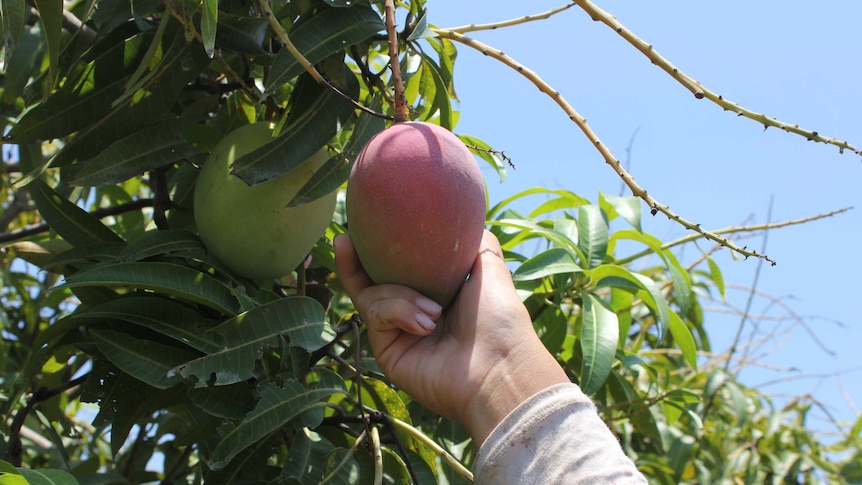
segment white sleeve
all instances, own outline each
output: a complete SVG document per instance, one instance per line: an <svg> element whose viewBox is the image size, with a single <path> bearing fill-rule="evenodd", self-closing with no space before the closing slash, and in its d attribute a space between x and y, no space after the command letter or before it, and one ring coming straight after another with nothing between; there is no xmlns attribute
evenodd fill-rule
<svg viewBox="0 0 862 485"><path fill-rule="evenodd" d="M623 451L618 441L599 416L594 405L577 385L569 383L556 385L539 392L513 410L492 432L481 446L474 468L475 484L647 484L646 480Z"/></svg>

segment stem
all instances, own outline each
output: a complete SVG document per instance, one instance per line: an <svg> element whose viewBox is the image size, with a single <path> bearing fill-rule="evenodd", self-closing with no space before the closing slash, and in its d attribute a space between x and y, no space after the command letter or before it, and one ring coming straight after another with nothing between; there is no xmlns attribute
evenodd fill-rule
<svg viewBox="0 0 862 485"><path fill-rule="evenodd" d="M787 132L796 134L804 137L808 140L837 146L841 154L845 149L851 151L858 155L862 155L862 150L844 141L831 137L821 136L818 132L802 128L795 124L790 124L747 109L734 102L726 100L721 96L704 87L697 81L677 68L669 61L657 52L652 45L646 42L627 29L614 17L594 4L589 0L571 0L582 8L593 20L603 23L615 31L630 44L642 53L654 64L658 66L692 93L698 99L708 99L725 110L735 112L739 116L745 117L763 124L765 128L775 127Z"/></svg>
<svg viewBox="0 0 862 485"><path fill-rule="evenodd" d="M370 435L373 453L374 465L374 485L382 485L383 481L383 459L380 438L378 428L377 426L373 426L370 431Z"/></svg>
<svg viewBox="0 0 862 485"><path fill-rule="evenodd" d="M717 234L728 234L742 232L751 232L764 230L775 229L801 224L837 215L853 209L853 207L846 207L840 209L799 219L780 222L746 226L732 226L712 231ZM699 239L703 237L699 234L692 234L664 244L660 248L667 249ZM623 265L650 254L653 252L650 248L633 255L617 260L615 264Z"/></svg>
<svg viewBox="0 0 862 485"><path fill-rule="evenodd" d="M409 424L387 414L386 418L392 422L394 426L410 435L422 443L429 448L454 470L463 477L471 482L474 480L472 473L438 444L423 433Z"/></svg>
<svg viewBox="0 0 862 485"><path fill-rule="evenodd" d="M395 123L404 122L409 120L404 92L403 79L400 68L399 57L398 36L395 27L395 11L394 0L385 0L386 28L388 34L389 48L389 62L393 77L393 81L395 94Z"/></svg>
<svg viewBox="0 0 862 485"><path fill-rule="evenodd" d="M484 30L494 30L499 28L511 26L537 20L542 20L547 19L556 14L566 10L575 5L574 3L570 3L563 6L552 9L542 13L536 14L528 15L514 19L498 22L483 24L470 24L462 26L444 29L448 31L457 32L462 34L475 31Z"/></svg>
<svg viewBox="0 0 862 485"><path fill-rule="evenodd" d="M599 152L607 164L611 166L629 188L633 195L641 199L650 207L650 211L654 215L660 212L684 227L740 254L747 258L751 256L763 259L775 265L775 261L767 255L739 246L727 238L713 232L703 229L700 224L689 221L670 210L669 206L663 204L648 194L646 190L636 183L632 175L628 173L611 151L599 138L587 123L585 118L576 111L560 93L554 89L536 73L508 56L503 52L459 33L441 29L434 30L441 37L459 42L501 62L513 69L531 81L543 92L553 99L579 128Z"/></svg>

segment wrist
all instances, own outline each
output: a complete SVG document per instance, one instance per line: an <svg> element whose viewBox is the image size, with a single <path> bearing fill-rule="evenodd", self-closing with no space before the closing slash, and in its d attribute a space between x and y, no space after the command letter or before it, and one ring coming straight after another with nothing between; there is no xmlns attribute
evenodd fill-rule
<svg viewBox="0 0 862 485"><path fill-rule="evenodd" d="M485 439L502 420L519 405L540 391L557 384L570 382L562 368L534 334L533 337L517 346L505 355L492 367L483 381L478 392L469 400L459 421L463 424L472 438L477 449L481 446Z"/></svg>

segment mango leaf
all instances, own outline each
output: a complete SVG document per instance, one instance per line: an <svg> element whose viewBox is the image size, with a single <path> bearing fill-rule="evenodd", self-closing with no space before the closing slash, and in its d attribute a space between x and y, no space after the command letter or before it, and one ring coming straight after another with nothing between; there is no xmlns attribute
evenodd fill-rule
<svg viewBox="0 0 862 485"><path fill-rule="evenodd" d="M332 54L341 51L350 46L364 41L385 28L380 16L370 7L362 5L347 9L323 9L311 18L301 20L291 30L289 34L291 40L297 48L312 64L316 64ZM303 68L286 49L282 49L275 57L266 84L265 94L270 94L303 72Z"/></svg>
<svg viewBox="0 0 862 485"><path fill-rule="evenodd" d="M722 299L726 299L726 293L724 281L722 272L720 268L716 262L711 258L707 256L707 261L710 272L711 278L716 287L721 295Z"/></svg>
<svg viewBox="0 0 862 485"><path fill-rule="evenodd" d="M328 388L308 389L293 379L285 381L283 388L271 383L262 383L260 391L260 399L255 409L247 415L245 419L223 436L207 463L210 468L216 470L224 468L238 453L267 436L307 411L325 406L321 400L334 394L345 392L343 388Z"/></svg>
<svg viewBox="0 0 862 485"><path fill-rule="evenodd" d="M45 265L45 269L66 273L71 273L78 269L107 261L116 261L121 253L126 247L125 243L117 242L106 242L102 243L92 243L71 248L63 252L52 259Z"/></svg>
<svg viewBox="0 0 862 485"><path fill-rule="evenodd" d="M228 320L210 331L223 338L223 346L218 352L190 361L176 367L173 371L188 379L196 379L195 387L226 385L243 381L253 377L256 361L265 347L279 348L279 339L283 336L288 338L291 345L312 351L323 346L334 337L334 333L327 323L323 309L317 301L306 297L291 297L277 300L248 311Z"/></svg>
<svg viewBox="0 0 862 485"><path fill-rule="evenodd" d="M245 383L238 383L234 385L188 389L188 395L194 404L210 415L226 419L241 419L254 408L257 397L255 390Z"/></svg>
<svg viewBox="0 0 862 485"><path fill-rule="evenodd" d="M324 466L327 456L336 448L332 443L314 431L304 428L296 436L291 445L282 470L281 478L285 480L294 480L298 483L321 483L324 478Z"/></svg>
<svg viewBox="0 0 862 485"><path fill-rule="evenodd" d="M595 205L580 205L578 209L577 225L578 229L578 247L583 251L585 259L581 261L582 265L590 268L594 268L602 263L607 253L609 234L608 224L603 213L599 207Z"/></svg>
<svg viewBox="0 0 862 485"><path fill-rule="evenodd" d="M210 275L183 265L159 262L136 262L132 263L114 263L101 265L80 271L66 278L66 282L56 288L70 288L94 286L127 287L145 289L195 302L226 314L234 314L238 308L238 303L228 287Z"/></svg>
<svg viewBox="0 0 862 485"><path fill-rule="evenodd" d="M172 119L159 122L118 140L84 165L68 182L73 185L89 186L114 185L153 169L187 159L203 153L191 140L200 140L216 136L214 129L183 119Z"/></svg>
<svg viewBox="0 0 862 485"><path fill-rule="evenodd" d="M202 0L202 6L203 14L200 20L200 29L201 37L204 49L208 57L213 57L216 40L217 27L219 14L218 9L218 0Z"/></svg>
<svg viewBox="0 0 862 485"><path fill-rule="evenodd" d="M88 126L109 111L113 100L122 94L125 77L132 73L153 35L145 32L128 39L105 39L84 56L61 88L53 93L42 103L26 112L19 121L10 131L9 136L17 143L34 142L62 137ZM112 43L109 48L100 48L108 43Z"/></svg>
<svg viewBox="0 0 862 485"><path fill-rule="evenodd" d="M263 49L262 45L266 37L268 26L268 22L265 18L249 16L232 15L219 10L218 15L218 25L215 40L216 44L219 48L252 55L268 55L267 51Z"/></svg>
<svg viewBox="0 0 862 485"><path fill-rule="evenodd" d="M59 55L61 50L61 40L63 17L63 4L62 0L34 0L38 11L48 49L49 79L49 90L53 88L53 84L58 68Z"/></svg>
<svg viewBox="0 0 862 485"><path fill-rule="evenodd" d="M18 38L15 49L6 65L15 67L15 69L6 69L4 73L2 96L2 101L9 105L14 105L17 98L21 96L30 79L38 76L41 69L42 60L47 47L43 36L35 29L27 29L22 32ZM11 54L7 51L7 55Z"/></svg>
<svg viewBox="0 0 862 485"><path fill-rule="evenodd" d="M502 200L490 209L487 216L489 220L497 218L498 214L507 206L519 199L534 195L548 196L549 195L561 198L566 199L565 208L574 208L582 205L589 204L589 201L569 191L561 189L552 189L541 187L535 187L517 193ZM538 212L534 209L533 213Z"/></svg>
<svg viewBox="0 0 862 485"><path fill-rule="evenodd" d="M232 166L232 173L250 185L257 184L289 172L303 163L336 134L338 130L351 115L354 109L338 95L313 81L310 77L303 76L292 94L291 100L303 100L306 107L303 109L293 102L289 103L300 112L292 112L287 125L278 136L263 146L237 159ZM346 78L348 83L347 94L355 97L358 90L358 82L353 74L348 74Z"/></svg>
<svg viewBox="0 0 862 485"><path fill-rule="evenodd" d="M298 192L286 207L294 207L308 203L331 192L339 187L348 179L353 163L362 149L373 136L385 129L385 121L379 117L363 112L360 116L353 130L348 146L339 154L332 157L317 170L314 174ZM380 101L371 103L372 109L379 109Z"/></svg>
<svg viewBox="0 0 862 485"><path fill-rule="evenodd" d="M583 358L579 384L585 394L590 395L597 391L606 381L613 365L619 337L619 329L617 315L607 307L603 301L586 291L582 291L581 295L583 303L582 311L583 327L581 332L580 341Z"/></svg>
<svg viewBox="0 0 862 485"><path fill-rule="evenodd" d="M665 249L662 242L652 235L636 231L628 230L621 230L615 232L611 239L625 239L637 241L646 245L657 255L662 259L667 268L673 284L673 290L676 302L680 309L680 313L687 314L691 306L693 299L691 287L691 278L688 272L681 264L676 257L669 249Z"/></svg>
<svg viewBox="0 0 862 485"><path fill-rule="evenodd" d="M416 40L422 38L430 38L437 37L437 34L429 27L427 19L427 12L423 11L419 18L416 22L412 31L406 40L409 41Z"/></svg>
<svg viewBox="0 0 862 485"><path fill-rule="evenodd" d="M618 216L620 216L636 229L642 233L641 222L642 208L640 199L636 197L632 196L623 197L600 193L599 200L599 205L611 221Z"/></svg>
<svg viewBox="0 0 862 485"><path fill-rule="evenodd" d="M153 230L147 232L127 245L118 256L123 262L134 262L155 256L184 251L204 250L203 244L195 234L182 230Z"/></svg>
<svg viewBox="0 0 862 485"><path fill-rule="evenodd" d="M56 166L64 166L76 160L81 160L93 157L121 138L133 133L139 129L162 119L186 85L193 80L206 65L207 59L199 43L182 41L182 33L178 32L174 37L164 40L168 43L160 62L142 82L135 86L131 94L121 96L122 102L118 103L112 102L110 109L101 112L103 116L80 131L55 157L52 163Z"/></svg>
<svg viewBox="0 0 862 485"><path fill-rule="evenodd" d="M429 56L423 53L419 53L424 66L422 81L422 91L427 100L431 102L431 108L427 112L424 119L429 120L436 117L439 125L451 131L454 127L454 122L448 86L441 71L440 66Z"/></svg>
<svg viewBox="0 0 862 485"><path fill-rule="evenodd" d="M504 242L501 240L504 249L510 249L531 237L542 237L554 243L558 246L578 256L581 260L586 259L578 246L568 235L546 227L529 219L517 219L507 218L494 221L489 221L488 224L492 226L497 226L505 228L513 228L518 229L517 236Z"/></svg>
<svg viewBox="0 0 862 485"><path fill-rule="evenodd" d="M93 307L78 311L59 320L38 335L37 341L40 345L52 341L68 331L83 325L95 325L120 321L128 322L155 331L200 351L206 353L218 352L222 347L219 336L208 334L208 330L214 326L214 321L204 317L195 309L175 300L158 296L140 296L135 295L114 299Z"/></svg>
<svg viewBox="0 0 862 485"><path fill-rule="evenodd" d="M668 324L671 335L681 350L684 358L695 371L697 370L697 350L695 341L691 331L682 319L674 312L670 312Z"/></svg>
<svg viewBox="0 0 862 485"><path fill-rule="evenodd" d="M588 205L590 202L574 193L562 190L558 190L553 194L557 197L552 197L538 205L530 214L530 218L535 218L541 215L551 212L577 208L584 205Z"/></svg>
<svg viewBox="0 0 862 485"><path fill-rule="evenodd" d="M179 348L141 339L123 332L91 328L89 333L93 338L99 351L111 362L119 368L133 377L158 389L166 389L180 382L179 376L169 376L168 371L174 367L195 357L196 354Z"/></svg>
<svg viewBox="0 0 862 485"><path fill-rule="evenodd" d="M620 266L605 264L585 272L591 279L594 286L626 289L636 293L647 305L653 311L657 318L657 335L660 341L666 332L669 321L670 310L666 300L655 282L646 276L632 272Z"/></svg>
<svg viewBox="0 0 862 485"><path fill-rule="evenodd" d="M28 8L24 0L0 0L0 20L2 23L3 43L5 58L5 64L8 66L25 23L25 18L28 12Z"/></svg>
<svg viewBox="0 0 862 485"><path fill-rule="evenodd" d="M551 248L532 257L519 266L515 271L513 275L513 281L525 281L543 278L547 276L559 274L570 274L583 272L582 268L576 264L574 258L570 252L562 248Z"/></svg>
<svg viewBox="0 0 862 485"><path fill-rule="evenodd" d="M40 180L35 180L28 185L28 190L40 213L44 219L61 237L74 246L105 242L123 242L119 236L101 223L98 218L90 214L59 194L44 182Z"/></svg>
<svg viewBox="0 0 862 485"><path fill-rule="evenodd" d="M25 481L24 483L31 485L78 485L78 482L73 475L63 470L55 469L36 469L18 468L20 475ZM5 475L0 478L0 483L7 485L5 481L6 477ZM13 479L9 484L10 485L17 483Z"/></svg>

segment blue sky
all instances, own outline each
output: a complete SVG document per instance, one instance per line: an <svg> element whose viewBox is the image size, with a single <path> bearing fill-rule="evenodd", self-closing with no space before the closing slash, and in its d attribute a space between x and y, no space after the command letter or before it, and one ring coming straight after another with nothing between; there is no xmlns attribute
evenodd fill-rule
<svg viewBox="0 0 862 485"><path fill-rule="evenodd" d="M751 366L740 374L744 382L782 398L803 394L814 394L837 419L853 420L862 406L862 323L858 306L859 241L862 237L862 200L858 184L862 171L862 157L776 130L723 111L712 103L694 97L609 28L592 20L575 6L553 18L499 30L475 32L468 35L502 50L539 74L585 116L593 129L619 159L630 159L630 173L649 193L683 216L709 229L803 218L850 206L858 208L835 217L769 232L766 251L778 265L761 267L756 289L789 305L784 309L764 295L753 299L752 311L781 321L760 320L759 331L776 330L781 334L763 349L762 367ZM743 106L862 147L862 93L859 88L862 1L820 1L815 8L803 1L641 2L607 1L598 4L678 67L710 89ZM534 186L568 189L595 201L599 192L619 194L622 183L578 129L548 97L509 68L461 45L454 78L462 115L455 132L476 135L511 157L517 167L501 185L491 170L485 170L492 202ZM428 21L440 27L498 21L538 13L564 4L562 0L523 2L428 0ZM750 288L757 274L758 262L734 259L727 249L715 254L729 283ZM735 333L741 317L719 311L706 318L716 349L726 347ZM645 230L667 241L687 234L684 229L662 217L645 216ZM745 290L728 289L728 301L741 308L749 295ZM761 251L762 235L741 242ZM829 428L818 411L812 426ZM748 323L743 336L750 336L756 322Z"/></svg>

